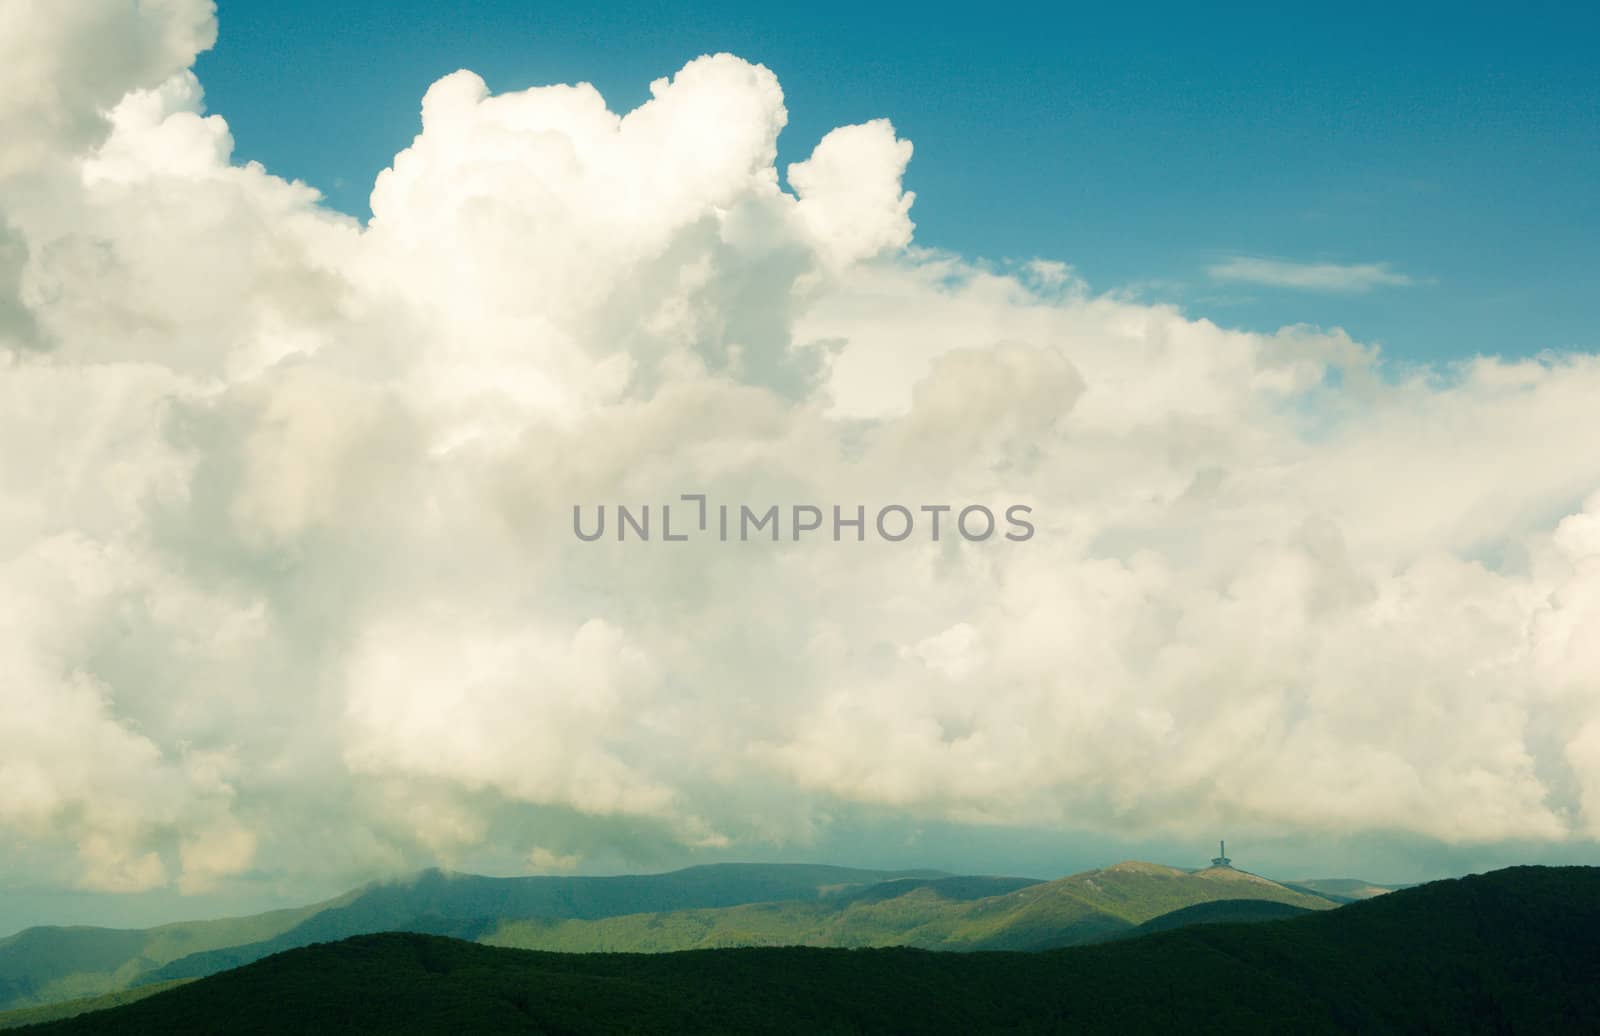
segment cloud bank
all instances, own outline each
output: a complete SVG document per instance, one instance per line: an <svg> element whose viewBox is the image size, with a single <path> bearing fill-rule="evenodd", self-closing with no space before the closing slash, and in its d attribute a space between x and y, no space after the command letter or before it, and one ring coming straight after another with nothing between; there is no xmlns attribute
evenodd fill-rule
<svg viewBox="0 0 1600 1036"><path fill-rule="evenodd" d="M530 867L571 867L630 840L715 849L806 844L850 803L975 824L1062 825L1134 836L1258 830L1318 834L1395 831L1452 843L1596 838L1600 825L1600 360L1583 354L1397 371L1336 330L1249 334L1091 292L1057 262L999 266L917 248L903 175L913 150L885 120L836 129L781 177L773 162L787 112L774 74L727 54L694 59L623 115L586 84L495 95L463 70L427 90L419 136L376 179L369 227L322 208L314 190L231 160L231 137L187 68L215 34L209 2L6 4L0 80L0 836L7 870L99 889L206 888L288 874L363 873L507 851ZM690 491L737 503L1028 503L1039 531L1029 542L578 543L571 506L670 500Z"/></svg>

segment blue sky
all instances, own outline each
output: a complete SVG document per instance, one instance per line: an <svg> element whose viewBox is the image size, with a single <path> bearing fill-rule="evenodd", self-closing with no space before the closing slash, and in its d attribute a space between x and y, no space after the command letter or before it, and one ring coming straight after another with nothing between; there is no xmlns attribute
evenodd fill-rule
<svg viewBox="0 0 1600 1036"><path fill-rule="evenodd" d="M1600 309L1592 283L1600 266L1600 92L1594 12L1520 6L1511 17L1468 5L1435 12L1334 7L1287 16L1278 8L1220 14L1191 5L939 9L881 5L652 4L599 9L511 0L450 4L412 0L220 0L220 42L197 65L211 108L229 119L240 156L319 187L335 207L364 217L372 178L418 130L418 99L431 81L462 66L481 73L496 92L555 82L592 81L617 111L642 102L649 83L699 54L726 50L773 68L785 88L790 117L779 165L802 158L831 127L886 115L917 148L908 176L920 244L996 259L1043 256L1070 262L1096 291L1129 291L1229 325L1263 330L1298 322L1341 327L1403 361L1600 347ZM1310 275L1269 264L1317 265Z"/></svg>

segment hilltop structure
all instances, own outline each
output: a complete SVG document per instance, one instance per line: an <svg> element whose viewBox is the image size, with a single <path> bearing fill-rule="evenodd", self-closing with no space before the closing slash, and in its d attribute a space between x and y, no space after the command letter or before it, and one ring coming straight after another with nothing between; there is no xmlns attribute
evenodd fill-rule
<svg viewBox="0 0 1600 1036"><path fill-rule="evenodd" d="M1226 867L1231 868L1231 860L1226 856L1225 847L1225 841L1219 841L1219 856L1211 860L1212 867Z"/></svg>

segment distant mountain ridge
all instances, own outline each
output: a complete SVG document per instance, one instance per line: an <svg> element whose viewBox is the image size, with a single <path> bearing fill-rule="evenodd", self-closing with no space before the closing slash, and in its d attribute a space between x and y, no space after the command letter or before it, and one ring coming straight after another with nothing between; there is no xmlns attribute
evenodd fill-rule
<svg viewBox="0 0 1600 1036"><path fill-rule="evenodd" d="M1298 879L1284 882L1288 887L1299 889L1341 902L1354 902L1412 887L1412 884L1378 884L1355 879Z"/></svg>
<svg viewBox="0 0 1600 1036"><path fill-rule="evenodd" d="M1268 901L1307 910L1331 909L1334 901L1225 866L1195 872L1131 861L1049 882L1025 878L951 875L935 871L877 871L815 865L707 865L653 876L493 878L429 870L404 880L374 883L315 906L249 917L132 931L83 928L37 928L0 941L0 1012L216 974L295 947L384 931L417 932L511 947L574 951L628 950L646 952L754 945L909 946L943 950L1044 949L1135 935L1140 925L1172 911L1220 900Z"/></svg>

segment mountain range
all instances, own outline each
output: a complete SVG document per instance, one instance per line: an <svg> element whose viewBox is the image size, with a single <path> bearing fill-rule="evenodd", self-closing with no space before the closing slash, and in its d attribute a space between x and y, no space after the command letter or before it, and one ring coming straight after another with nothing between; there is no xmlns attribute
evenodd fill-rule
<svg viewBox="0 0 1600 1036"><path fill-rule="evenodd" d="M230 971L165 989L144 999L29 1029L44 1036L97 1034L460 1033L596 1034L629 1032L822 1034L1379 1032L1530 1033L1600 1032L1600 869L1523 867L1401 890L1334 909L1307 910L1276 900L1243 900L1254 916L1253 923L1195 923L1098 944L1037 952L939 953L911 948L855 949L800 947L722 949L663 954L564 954L503 948L411 932L369 935L289 950ZM1143 864L1078 875L1068 884L1139 914L1207 882L1252 888L1252 880L1201 874L1181 878ZM999 896L952 901L969 904L1021 895L1033 903L1067 894L1040 882ZM1213 900L1179 909L1215 919L1239 908L1237 900Z"/></svg>
<svg viewBox="0 0 1600 1036"><path fill-rule="evenodd" d="M1127 862L1047 882L1029 878L951 875L935 871L879 871L815 865L708 865L658 875L495 878L429 870L402 880L374 883L315 905L238 918L171 924L145 930L40 926L0 941L0 1013L111 994L121 995L230 970L282 951L371 933L406 932L447 936L499 947L577 952L614 951L652 952L745 946L906 947L945 950L1039 950L1132 936L1151 924L1281 917L1287 912L1329 910L1350 898L1332 890L1316 892L1314 883L1283 884L1226 866L1190 871L1149 863ZM1350 882L1342 891L1372 890L1362 882Z"/></svg>

